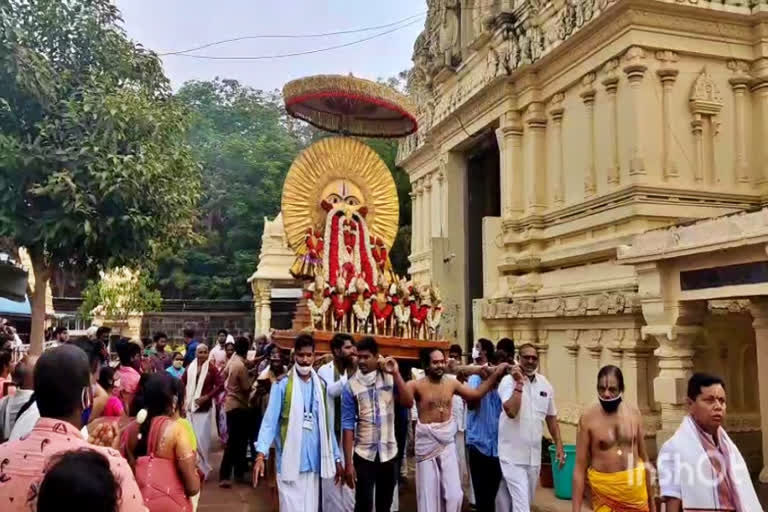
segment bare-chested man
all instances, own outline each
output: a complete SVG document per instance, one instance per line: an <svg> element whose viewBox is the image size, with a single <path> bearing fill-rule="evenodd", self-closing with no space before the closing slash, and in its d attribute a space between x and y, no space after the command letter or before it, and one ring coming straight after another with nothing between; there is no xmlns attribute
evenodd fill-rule
<svg viewBox="0 0 768 512"><path fill-rule="evenodd" d="M476 389L472 389L453 378L444 377L446 366L446 360L442 351L436 349L427 354L428 360L423 361L426 376L408 383L416 402L419 420L415 430L415 444L418 511L430 511L459 512L462 506L463 494L454 444L457 426L452 414L453 395L457 395L466 400L478 400L491 390L506 371L508 365L504 363L497 366L493 374Z"/></svg>
<svg viewBox="0 0 768 512"><path fill-rule="evenodd" d="M644 440L642 416L637 408L621 401L624 388L623 374L618 367L609 364L600 370L597 377L597 388L599 404L595 404L582 414L577 435L576 462L573 479L573 512L581 512L585 484L588 480L591 490L592 504L594 512L631 511L656 511L651 490L651 474L644 469L648 458Z"/></svg>

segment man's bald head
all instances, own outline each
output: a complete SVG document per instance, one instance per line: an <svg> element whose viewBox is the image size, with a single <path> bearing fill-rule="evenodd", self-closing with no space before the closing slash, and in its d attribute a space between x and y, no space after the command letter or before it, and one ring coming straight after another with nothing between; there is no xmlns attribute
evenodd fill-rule
<svg viewBox="0 0 768 512"><path fill-rule="evenodd" d="M83 409L83 390L89 388L91 380L89 361L88 357L82 349L72 345L63 345L46 351L39 358L34 371L34 389L37 403L41 417L64 419L80 427L79 418Z"/></svg>
<svg viewBox="0 0 768 512"><path fill-rule="evenodd" d="M16 366L12 375L13 381L19 388L29 390L34 389L34 369L39 357L34 355L26 355Z"/></svg>

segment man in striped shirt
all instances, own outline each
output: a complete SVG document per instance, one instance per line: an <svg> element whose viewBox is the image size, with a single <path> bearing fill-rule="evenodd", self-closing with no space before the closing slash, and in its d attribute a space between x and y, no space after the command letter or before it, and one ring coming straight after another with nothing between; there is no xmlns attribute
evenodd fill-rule
<svg viewBox="0 0 768 512"><path fill-rule="evenodd" d="M357 343L358 370L348 381L342 393L342 429L347 482L350 487L355 488L355 512L369 512L373 509L374 487L376 499L375 512L390 512L397 476L396 458L398 450L395 434L395 401L409 409L413 404L413 395L400 374L397 362L391 358L386 359L380 371L378 346L373 337L365 337Z"/></svg>

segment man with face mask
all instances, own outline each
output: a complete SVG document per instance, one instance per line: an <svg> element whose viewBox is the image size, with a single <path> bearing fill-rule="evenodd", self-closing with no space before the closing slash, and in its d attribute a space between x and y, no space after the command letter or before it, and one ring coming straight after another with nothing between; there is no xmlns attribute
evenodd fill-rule
<svg viewBox="0 0 768 512"><path fill-rule="evenodd" d="M456 420L453 416L453 397L458 396L465 400L478 400L491 390L506 371L508 363L501 363L497 365L493 374L476 388L471 388L461 383L456 378L445 378L446 360L441 350L434 349L425 353L425 377L409 382L408 387L414 395L418 411L418 422L415 429L416 480L418 511L427 511L442 510L446 512L460 512L463 495L455 446Z"/></svg>
<svg viewBox="0 0 768 512"><path fill-rule="evenodd" d="M512 366L510 375L505 376L499 385L498 394L502 402L503 412L500 416L498 433L499 457L503 478L512 501L512 511L517 512L528 512L534 497L539 478L541 462L542 422L546 422L549 431L556 445L557 460L561 468L564 464L565 458L556 413L553 388L547 379L537 372L538 366L538 352L532 344L524 344L518 348L520 366Z"/></svg>
<svg viewBox="0 0 768 512"><path fill-rule="evenodd" d="M624 378L620 369L612 364L600 369L597 376L597 387L598 403L586 410L580 418L577 438L576 461L573 479L573 510L580 512L586 483L590 485L593 509L598 512L609 512L621 506L620 510L644 512L656 511L651 488L651 473L645 471L644 463L649 460L644 441L642 416L638 409L622 401L624 389Z"/></svg>
<svg viewBox="0 0 768 512"><path fill-rule="evenodd" d="M392 357L380 362L378 345L373 337L366 337L357 342L358 370L348 381L342 393L342 423L344 454L347 484L355 490L355 512L390 512L396 485L396 475L398 447L395 434L395 402L408 409L413 406L413 395L400 374L397 362ZM375 491L375 510L374 505L374 487Z"/></svg>
<svg viewBox="0 0 768 512"><path fill-rule="evenodd" d="M265 460L273 443L276 449L279 508L281 512L315 512L319 509L320 479L336 478L336 484L341 486L343 473L337 441L331 430L333 425L328 422L326 392L324 384L312 367L315 347L312 335L302 334L296 338L294 345L294 364L286 377L281 379L272 386L268 406L261 425L256 448L257 453L253 473L254 487L265 474Z"/></svg>
<svg viewBox="0 0 768 512"><path fill-rule="evenodd" d="M120 500L117 512L145 512L142 496L128 463L116 450L90 445L80 434L83 413L91 404L91 374L87 355L78 347L68 344L45 351L39 359L34 369L34 390L40 417L32 430L21 440L8 442L0 445L0 498L3 512L27 512L37 496L38 489L46 468L55 457L67 451L86 449L95 451L106 457L116 481L120 487ZM62 508L69 508L62 504Z"/></svg>
<svg viewBox="0 0 768 512"><path fill-rule="evenodd" d="M317 373L324 382L327 389L328 411L329 423L334 427L334 434L340 446L342 442L341 421L341 399L342 391L348 380L357 370L356 351L353 338L349 334L337 332L331 340L332 361L320 367ZM347 485L336 486L333 479L322 479L322 494L324 499L323 508L324 512L352 512L355 506L354 493ZM342 464L345 462L342 455Z"/></svg>
<svg viewBox="0 0 768 512"><path fill-rule="evenodd" d="M657 460L660 493L666 505L666 512L696 511L700 510L749 512L763 510L755 492L746 463L739 450L723 428L726 412L726 393L724 381L716 376L697 372L689 379L686 400L689 414L685 417L675 434L662 446Z"/></svg>

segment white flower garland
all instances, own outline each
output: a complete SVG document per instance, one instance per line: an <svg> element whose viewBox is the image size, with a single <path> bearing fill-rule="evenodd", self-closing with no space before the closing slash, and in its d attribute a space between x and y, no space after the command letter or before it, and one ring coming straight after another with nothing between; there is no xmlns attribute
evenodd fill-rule
<svg viewBox="0 0 768 512"><path fill-rule="evenodd" d="M370 315L371 311L371 306L369 302L365 300L361 301L357 300L353 306L353 310L357 319L361 321L367 321Z"/></svg>
<svg viewBox="0 0 768 512"><path fill-rule="evenodd" d="M325 297L318 307L313 299L308 301L308 307L313 318L323 316L328 310L330 306L331 302L330 297Z"/></svg>
<svg viewBox="0 0 768 512"><path fill-rule="evenodd" d="M404 305L399 303L394 308L397 319L399 324L404 325L408 324L411 314L410 307Z"/></svg>
<svg viewBox="0 0 768 512"><path fill-rule="evenodd" d="M439 326L441 318L442 310L438 308L436 309L432 309L432 313L429 317L428 322L430 329L436 331Z"/></svg>

